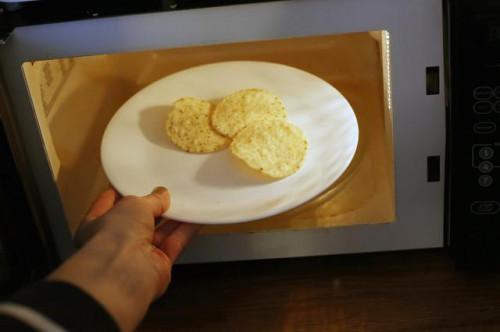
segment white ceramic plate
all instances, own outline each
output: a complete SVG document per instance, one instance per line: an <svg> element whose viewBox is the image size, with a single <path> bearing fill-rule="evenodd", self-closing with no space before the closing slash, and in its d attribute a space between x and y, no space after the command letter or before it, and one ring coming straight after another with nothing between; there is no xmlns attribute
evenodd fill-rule
<svg viewBox="0 0 500 332"><path fill-rule="evenodd" d="M119 192L125 195L145 195L158 185L168 186L171 196L171 209L164 215L175 220L208 224L234 223L254 220L277 214L295 207L313 198L325 190L342 175L352 160L358 143L358 127L355 115L347 100L327 82L305 71L276 63L245 61L235 61L209 64L195 67L172 74L144 88L127 101L116 113L106 128L101 145L101 158L104 169L110 181ZM309 150L302 168L291 176L277 181L255 173L230 153L229 149L212 154L193 154L184 152L174 146L164 132L164 121L172 103L180 97L191 96L216 101L229 94L243 88L263 88L281 97L289 114L289 120L303 130L309 141Z"/></svg>

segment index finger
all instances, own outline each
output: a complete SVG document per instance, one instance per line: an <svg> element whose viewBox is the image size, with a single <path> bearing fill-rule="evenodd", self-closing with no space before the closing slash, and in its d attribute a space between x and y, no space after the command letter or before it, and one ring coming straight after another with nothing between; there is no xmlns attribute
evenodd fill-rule
<svg viewBox="0 0 500 332"><path fill-rule="evenodd" d="M111 209L114 205L119 196L118 192L113 188L109 188L100 194L94 202L89 210L85 219L86 222L95 220L96 219L103 215Z"/></svg>
<svg viewBox="0 0 500 332"><path fill-rule="evenodd" d="M195 236L199 231L202 226L197 224L181 223L169 236L165 237L158 247L161 250L170 258L171 262L174 262L180 254L189 243Z"/></svg>

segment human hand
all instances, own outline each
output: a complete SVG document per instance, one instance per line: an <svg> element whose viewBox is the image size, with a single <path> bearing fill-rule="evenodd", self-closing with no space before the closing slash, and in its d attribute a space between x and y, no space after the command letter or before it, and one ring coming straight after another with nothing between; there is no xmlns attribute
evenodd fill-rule
<svg viewBox="0 0 500 332"><path fill-rule="evenodd" d="M115 190L110 189L102 193L92 206L76 233L75 240L81 249L49 277L49 279L68 281L84 289L106 307L123 330L131 330L135 328L144 315L150 303L165 291L170 281L172 266L178 256L198 231L201 226L163 220L155 226L155 221L169 208L169 194L165 188L157 188L149 195L142 197L129 196L121 198Z"/></svg>

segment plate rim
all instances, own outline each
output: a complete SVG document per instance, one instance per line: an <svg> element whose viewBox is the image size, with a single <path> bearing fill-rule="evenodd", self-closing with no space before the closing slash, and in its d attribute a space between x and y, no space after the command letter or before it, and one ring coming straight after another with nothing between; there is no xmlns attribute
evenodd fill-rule
<svg viewBox="0 0 500 332"><path fill-rule="evenodd" d="M293 69L295 71L299 71L323 82L339 94L348 107L352 114L352 118L354 121L356 133L356 142L352 153L345 167L336 179L328 184L328 186L308 199L291 207L283 207L277 211L269 210L256 216L251 216L239 218L235 220L225 220L221 221L212 219L198 220L194 220L187 219L177 216L172 216L167 210L163 215L165 218L187 223L193 223L207 225L224 225L245 223L257 221L291 212L309 203L329 190L332 185L342 178L351 166L359 148L360 133L359 122L352 106L344 95L334 86L329 82L318 76L303 69L280 63L271 61L237 60L231 60L229 61L219 61L202 64L186 68L166 75L150 83L137 91L124 102L115 112L108 122L101 138L100 151L100 160L102 168L110 185L118 191L122 196L129 196L111 181L109 173L106 169L104 161L104 143L109 133L110 124L111 124L122 108L126 107L127 104L132 103L135 98L146 90L166 79L192 70L204 67L230 63L269 64Z"/></svg>

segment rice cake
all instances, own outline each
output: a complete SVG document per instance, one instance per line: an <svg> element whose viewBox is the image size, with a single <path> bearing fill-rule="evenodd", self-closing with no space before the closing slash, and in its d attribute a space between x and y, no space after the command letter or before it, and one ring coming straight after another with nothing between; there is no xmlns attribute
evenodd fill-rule
<svg viewBox="0 0 500 332"><path fill-rule="evenodd" d="M233 138L237 133L250 123L267 119L286 119L287 115L284 104L279 97L261 89L247 89L238 91L224 98L216 107L212 115L211 122L214 128L221 134L227 137Z"/></svg>
<svg viewBox="0 0 500 332"><path fill-rule="evenodd" d="M229 144L229 140L212 129L210 125L210 118L213 106L210 102L192 97L186 97L180 99L175 102L172 109L167 116L165 127L166 133L173 143L183 150L188 152L199 153L205 153L214 152L223 149Z"/></svg>
<svg viewBox="0 0 500 332"><path fill-rule="evenodd" d="M288 122L281 120L267 120L269 121L255 122L250 124L240 131L234 138L230 146L231 152L246 163L249 167L274 178L281 178L289 176L299 170L305 159L308 147L307 139L301 129Z"/></svg>

